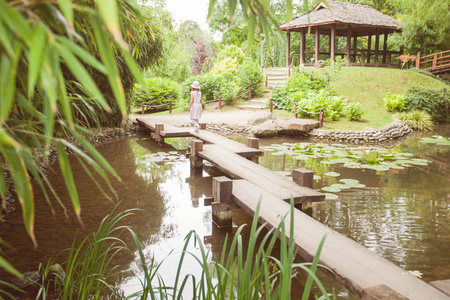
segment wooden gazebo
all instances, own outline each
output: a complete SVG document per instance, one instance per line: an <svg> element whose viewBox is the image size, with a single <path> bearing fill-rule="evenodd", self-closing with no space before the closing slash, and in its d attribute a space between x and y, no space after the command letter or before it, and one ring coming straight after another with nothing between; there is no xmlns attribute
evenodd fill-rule
<svg viewBox="0 0 450 300"><path fill-rule="evenodd" d="M319 60L319 55L326 55L334 62L336 55L346 56L348 66L355 65L382 67L389 67L394 66L391 62L391 55L402 55L403 49L395 52L387 50L387 43L388 35L400 31L398 26L399 22L395 18L385 15L373 8L369 6L326 0L327 6L323 1L316 5L312 11L293 19L289 22L285 23L280 26L280 30L287 32L287 45L286 64L288 67L290 60L290 32L298 32L301 34L300 45L300 66L315 65ZM314 45L314 51L306 51L305 46L306 33L310 33L315 34ZM328 52L319 52L320 35L325 35L329 37L329 47ZM367 49L357 49L357 37L368 37L368 45ZM336 49L336 37L346 37L346 49ZM314 54L314 60L310 62L305 61L305 54ZM382 49L380 49L380 35L384 35ZM372 49L372 36L375 36L375 42L374 49Z"/></svg>

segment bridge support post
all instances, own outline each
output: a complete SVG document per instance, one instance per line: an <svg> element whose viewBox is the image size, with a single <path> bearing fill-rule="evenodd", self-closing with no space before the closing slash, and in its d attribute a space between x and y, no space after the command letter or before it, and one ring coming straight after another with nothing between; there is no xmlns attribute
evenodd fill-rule
<svg viewBox="0 0 450 300"><path fill-rule="evenodd" d="M213 177L212 190L214 202L212 202L212 212L213 222L219 227L232 227L232 208L231 210L232 202L232 180L226 177L222 176L223 177Z"/></svg>
<svg viewBox="0 0 450 300"><path fill-rule="evenodd" d="M203 167L203 161L200 157L198 153L203 150L203 141L199 140L192 140L191 143L191 154L189 158L190 160L190 165L192 170L197 171L202 171Z"/></svg>
<svg viewBox="0 0 450 300"><path fill-rule="evenodd" d="M246 146L251 148L258 149L259 149L259 140L258 138L248 137L246 141ZM258 163L259 161L259 157L257 156L253 156L248 159L252 161L253 162Z"/></svg>
<svg viewBox="0 0 450 300"><path fill-rule="evenodd" d="M292 177L294 182L301 186L307 187L313 189L314 172L306 169L294 169L292 172Z"/></svg>
<svg viewBox="0 0 450 300"><path fill-rule="evenodd" d="M199 127L200 125L199 129L206 130L206 125L208 124L204 123L199 123Z"/></svg>
<svg viewBox="0 0 450 300"><path fill-rule="evenodd" d="M163 141L164 141L163 137L159 134L163 131L164 131L164 124L155 124L155 132L151 134L151 137L158 142Z"/></svg>
<svg viewBox="0 0 450 300"><path fill-rule="evenodd" d="M371 287L363 290L362 300L375 300L390 299L407 300L410 298L405 297L389 287L385 285L379 285L377 286Z"/></svg>

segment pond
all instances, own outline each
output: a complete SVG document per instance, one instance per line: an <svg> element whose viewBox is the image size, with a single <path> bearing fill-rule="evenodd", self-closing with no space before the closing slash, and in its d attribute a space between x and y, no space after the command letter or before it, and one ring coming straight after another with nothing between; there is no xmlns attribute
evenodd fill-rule
<svg viewBox="0 0 450 300"><path fill-rule="evenodd" d="M20 209L3 216L4 221L0 226L0 237L12 247L2 247L3 254L22 272L37 270L38 264L58 255L57 262L63 262L67 254L59 252L70 246L75 235L82 237L97 229L101 221L114 207L114 202L121 201L119 209L139 208L141 210L125 220L142 236L146 259L164 263L160 273L169 281L174 274L185 236L191 230L196 230L213 253L218 253L227 233L232 233L235 228L230 230L219 229L212 224L211 208L204 205L204 199L211 196L212 177L225 175L207 163L201 175L191 172L185 151L188 139L171 139L165 146L159 146L145 136L135 138L128 138L100 145L98 149L119 173L123 182L110 181L118 195L111 201L100 193L98 189L73 158L75 179L79 190L84 228L80 226L73 212L65 186L57 165L53 166L49 178L56 188L67 208L68 219L54 198L52 201L55 213L51 211L42 194L35 187L37 212L35 230L39 246L35 250L24 229ZM314 207L313 217L337 231L351 238L406 270L420 271L425 281L450 278L450 210L449 184L450 146L424 143L422 138L435 135L450 136L450 125L438 127L434 132L417 134L390 150L375 149L375 154L367 149L354 150L365 152L349 154L363 156L366 164L372 166L384 161L371 159L392 154L409 153L404 159L417 159L418 164L405 164L404 168L390 168L384 171L367 168L348 168L348 161L329 164L321 161L343 158L335 154L320 158L304 141L288 139L261 140L262 148L267 147L264 157L260 158L260 163L268 168L288 174L293 168L304 167L314 170L317 175L314 188L319 189L339 184L356 186L326 192L338 196ZM129 295L140 288L138 276L142 273L136 255L132 253L118 256L115 262L120 265L123 271L117 283L125 295ZM244 212L237 210L233 220L237 226L252 221ZM311 152L312 157L300 157L309 153L276 153L287 148ZM329 288L334 287L342 298L352 298L340 287L327 283ZM199 272L200 268L192 260L189 271ZM321 151L345 151L343 145ZM132 245L132 237L124 237L125 241ZM100 181L101 186L108 192L108 186ZM342 182L341 179L351 179L359 181ZM0 278L6 278L6 274L0 272ZM296 144L303 149L295 149Z"/></svg>

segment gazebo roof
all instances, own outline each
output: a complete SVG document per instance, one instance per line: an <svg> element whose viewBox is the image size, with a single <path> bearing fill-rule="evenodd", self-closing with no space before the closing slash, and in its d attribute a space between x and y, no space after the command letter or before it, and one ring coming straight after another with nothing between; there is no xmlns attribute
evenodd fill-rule
<svg viewBox="0 0 450 300"><path fill-rule="evenodd" d="M362 30L361 35L371 31L375 28L379 28L385 33L391 33L395 31L401 31L398 27L399 23L396 19L386 15L369 6L354 4L343 2L338 2L327 0L328 8L324 2L320 2L310 13L302 15L293 19L289 22L280 25L280 30L284 31L288 30L295 31L309 26L314 27L318 26L331 28L331 24L344 25L350 25L358 31ZM339 30L335 33L339 35ZM347 33L342 32L342 36ZM371 30L367 27L373 28Z"/></svg>

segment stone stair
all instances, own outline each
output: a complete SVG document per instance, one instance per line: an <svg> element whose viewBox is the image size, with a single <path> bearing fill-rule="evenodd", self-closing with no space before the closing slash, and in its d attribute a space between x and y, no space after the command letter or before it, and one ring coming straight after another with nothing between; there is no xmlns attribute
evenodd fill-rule
<svg viewBox="0 0 450 300"><path fill-rule="evenodd" d="M267 86L264 91L262 97L258 98L252 99L249 104L245 105L241 105L237 106L237 109L246 110L261 110L267 107L267 103L270 98L271 93L274 88L278 88L286 86L289 75L289 68L271 68L269 69L264 69L264 76L267 76Z"/></svg>

